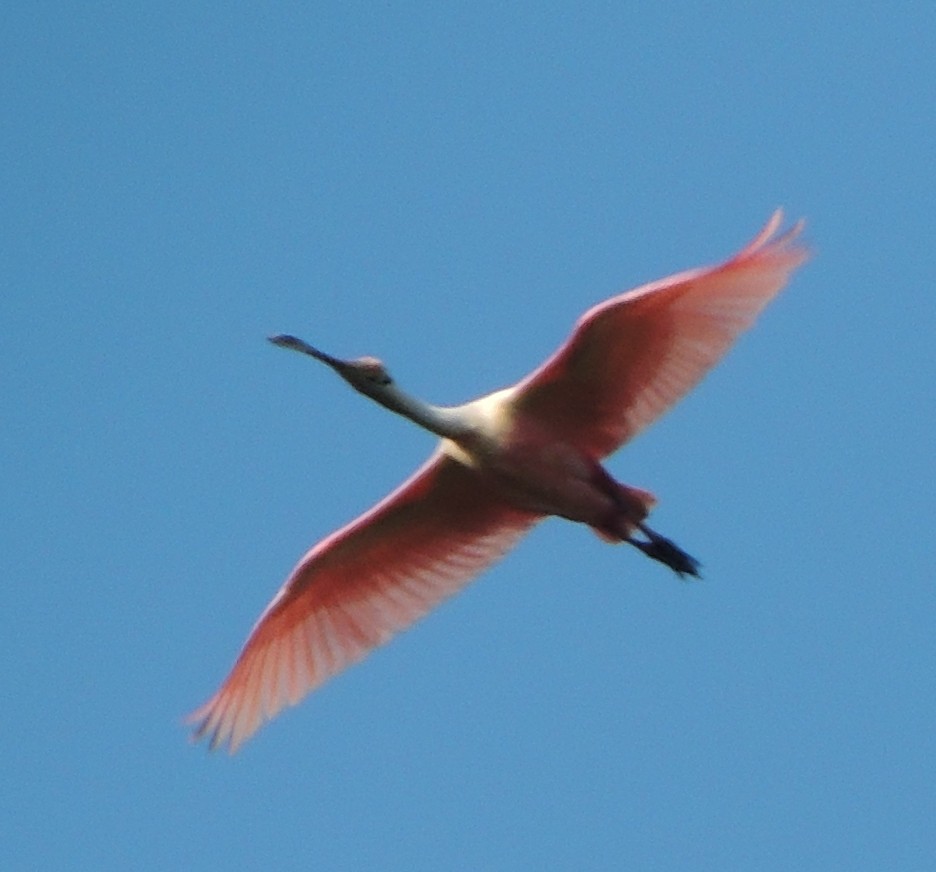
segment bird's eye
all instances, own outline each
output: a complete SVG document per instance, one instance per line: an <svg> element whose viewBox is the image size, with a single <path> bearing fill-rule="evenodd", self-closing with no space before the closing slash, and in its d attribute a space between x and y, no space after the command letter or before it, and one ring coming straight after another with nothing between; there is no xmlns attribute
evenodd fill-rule
<svg viewBox="0 0 936 872"><path fill-rule="evenodd" d="M357 361L357 366L358 370L367 381L376 386L386 386L392 384L392 379L387 371L381 362L373 358L362 358Z"/></svg>

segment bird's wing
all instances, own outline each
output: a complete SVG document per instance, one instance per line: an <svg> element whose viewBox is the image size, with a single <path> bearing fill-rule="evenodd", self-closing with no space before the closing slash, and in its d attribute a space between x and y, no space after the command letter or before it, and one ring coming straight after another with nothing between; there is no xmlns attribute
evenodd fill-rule
<svg viewBox="0 0 936 872"><path fill-rule="evenodd" d="M408 481L365 514L319 543L302 559L255 625L233 668L216 695L190 717L197 738L207 737L212 747L228 743L232 753L266 721L412 623L506 553L541 516L511 508L476 474L438 450Z"/></svg>
<svg viewBox="0 0 936 872"><path fill-rule="evenodd" d="M689 270L609 299L585 312L565 344L541 366L515 387L514 409L549 424L552 433L598 458L609 454L638 433L687 393L727 351L732 343L785 284L791 272L805 260L809 253L796 240L802 221L781 236L775 237L783 217L779 209L755 239L739 253L719 266Z"/></svg>

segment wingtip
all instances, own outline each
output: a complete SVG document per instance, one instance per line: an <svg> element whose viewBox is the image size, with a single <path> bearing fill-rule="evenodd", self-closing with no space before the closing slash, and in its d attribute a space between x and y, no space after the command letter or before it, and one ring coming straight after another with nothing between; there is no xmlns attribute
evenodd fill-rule
<svg viewBox="0 0 936 872"><path fill-rule="evenodd" d="M772 214L764 226L746 248L744 252L755 252L769 242L776 244L784 243L798 236L805 226L805 219L801 218L792 225L788 230L778 237L776 235L783 223L785 215L783 207L778 207Z"/></svg>
<svg viewBox="0 0 936 872"><path fill-rule="evenodd" d="M800 218L781 234L777 235L783 223L785 210L781 207L776 209L757 236L734 258L733 262L762 255L766 252L783 255L790 268L797 266L809 258L812 252L810 248L799 239L806 225L806 218Z"/></svg>
<svg viewBox="0 0 936 872"><path fill-rule="evenodd" d="M191 730L189 738L190 743L194 745L206 740L208 752L214 752L226 745L229 754L233 755L236 751L239 743L235 744L234 739L230 731L225 729L224 721L217 716L216 708L217 696L210 700L184 717L183 724Z"/></svg>
<svg viewBox="0 0 936 872"><path fill-rule="evenodd" d="M784 211L783 207L777 207L760 233L760 237L767 239L773 236L782 224L784 217Z"/></svg>

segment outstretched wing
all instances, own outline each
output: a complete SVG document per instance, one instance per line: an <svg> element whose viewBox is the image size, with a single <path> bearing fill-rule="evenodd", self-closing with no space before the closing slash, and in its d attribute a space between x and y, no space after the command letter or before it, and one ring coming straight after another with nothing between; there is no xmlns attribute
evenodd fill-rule
<svg viewBox="0 0 936 872"><path fill-rule="evenodd" d="M232 753L266 721L412 623L506 553L541 516L511 508L473 472L438 450L410 479L364 515L318 544L302 559L257 622L233 668L217 693L190 717L197 738L208 737L212 748L227 743Z"/></svg>
<svg viewBox="0 0 936 872"><path fill-rule="evenodd" d="M598 458L608 455L643 429L691 390L786 283L791 272L809 256L805 248L796 242L802 221L781 236L774 238L783 218L779 209L755 239L739 253L719 266L692 270L646 285L603 302L584 313L566 343L540 367L517 385L513 403L518 412L549 424L552 434Z"/></svg>

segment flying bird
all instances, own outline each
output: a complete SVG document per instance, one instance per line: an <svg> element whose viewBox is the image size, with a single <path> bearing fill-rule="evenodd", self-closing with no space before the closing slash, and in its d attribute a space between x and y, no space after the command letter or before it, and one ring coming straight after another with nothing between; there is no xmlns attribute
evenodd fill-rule
<svg viewBox="0 0 936 872"><path fill-rule="evenodd" d="M783 214L779 209L751 243L721 265L686 271L611 298L591 308L579 320L567 342L521 382L459 406L439 408L401 391L381 361L371 357L342 361L291 335L271 336L272 343L307 354L331 368L357 391L441 438L433 454L415 474L373 508L314 546L300 561L255 624L233 668L215 695L190 716L195 738L208 738L211 748L227 744L232 753L265 722L428 612L505 554L536 522L553 515L587 525L607 543L628 543L683 576L698 576L699 562L645 523L656 500L651 492L617 482L600 461L626 443L684 396L727 351L808 255L797 239L802 221L778 237Z"/></svg>

